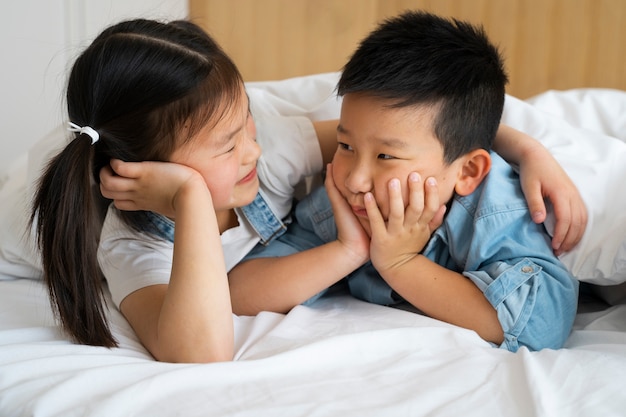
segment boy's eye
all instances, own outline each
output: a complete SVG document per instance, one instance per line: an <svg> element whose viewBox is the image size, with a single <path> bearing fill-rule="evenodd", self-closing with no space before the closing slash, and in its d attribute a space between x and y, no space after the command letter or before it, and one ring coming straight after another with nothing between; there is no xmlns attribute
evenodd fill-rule
<svg viewBox="0 0 626 417"><path fill-rule="evenodd" d="M352 151L352 147L346 143L338 142L338 145L339 149L347 150L348 151Z"/></svg>
<svg viewBox="0 0 626 417"><path fill-rule="evenodd" d="M380 159L388 160L391 159L397 159L393 156L388 154L379 154L378 157Z"/></svg>

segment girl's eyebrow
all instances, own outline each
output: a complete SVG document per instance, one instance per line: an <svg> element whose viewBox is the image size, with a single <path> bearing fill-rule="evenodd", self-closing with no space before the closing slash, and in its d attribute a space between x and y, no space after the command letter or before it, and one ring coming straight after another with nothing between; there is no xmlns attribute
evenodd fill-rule
<svg viewBox="0 0 626 417"><path fill-rule="evenodd" d="M247 107L248 111L247 112L246 119L243 124L240 125L235 128L230 132L222 136L221 135L220 144L226 144L231 141L233 137L243 130L245 127L249 117L251 117L250 110L250 102L248 94L246 92L245 97L246 95Z"/></svg>
<svg viewBox="0 0 626 417"><path fill-rule="evenodd" d="M233 139L232 138L244 128L244 124L243 124L237 127L232 131L222 136L222 140L219 142L226 143Z"/></svg>

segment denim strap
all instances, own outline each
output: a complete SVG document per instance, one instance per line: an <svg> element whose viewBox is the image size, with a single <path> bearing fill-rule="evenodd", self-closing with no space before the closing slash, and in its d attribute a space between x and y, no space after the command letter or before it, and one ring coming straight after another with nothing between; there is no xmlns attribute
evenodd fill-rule
<svg viewBox="0 0 626 417"><path fill-rule="evenodd" d="M269 206L260 192L258 192L253 202L246 206L239 208L244 216L260 238L260 244L267 245L273 240L282 235L286 231L286 227L282 221L276 216ZM150 212L145 213L150 224L148 229L160 237L174 243L174 229L175 223L168 218L157 213Z"/></svg>
<svg viewBox="0 0 626 417"><path fill-rule="evenodd" d="M260 191L259 191L253 202L245 206L240 209L247 220L257 233L260 238L260 243L263 245L268 245L271 241L285 233L286 229L287 229L283 222L273 212Z"/></svg>

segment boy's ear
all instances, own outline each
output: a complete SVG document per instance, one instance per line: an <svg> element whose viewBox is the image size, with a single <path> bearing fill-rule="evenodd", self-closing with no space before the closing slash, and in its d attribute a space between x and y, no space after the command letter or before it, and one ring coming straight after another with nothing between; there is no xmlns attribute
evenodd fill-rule
<svg viewBox="0 0 626 417"><path fill-rule="evenodd" d="M455 191L458 195L465 196L471 194L483 180L490 170L491 164L491 158L489 152L483 149L477 149L465 155L465 161L461 168L461 171L455 186Z"/></svg>

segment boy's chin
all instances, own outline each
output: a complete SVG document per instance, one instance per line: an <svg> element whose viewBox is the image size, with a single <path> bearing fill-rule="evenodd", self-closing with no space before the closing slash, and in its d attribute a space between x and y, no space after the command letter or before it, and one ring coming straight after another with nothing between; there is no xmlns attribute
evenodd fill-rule
<svg viewBox="0 0 626 417"><path fill-rule="evenodd" d="M370 224L368 220L363 218L360 218L358 219L363 228L368 236L371 238L371 229Z"/></svg>

